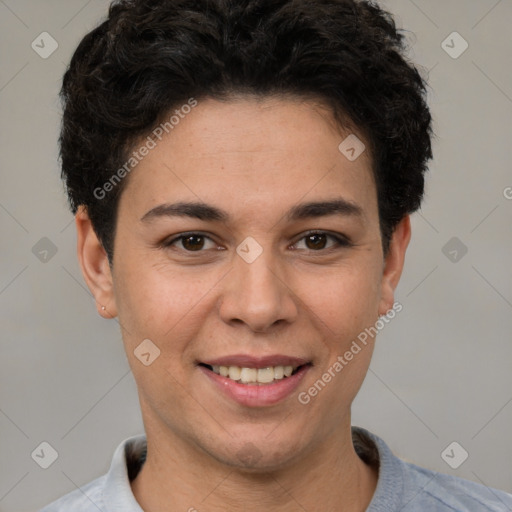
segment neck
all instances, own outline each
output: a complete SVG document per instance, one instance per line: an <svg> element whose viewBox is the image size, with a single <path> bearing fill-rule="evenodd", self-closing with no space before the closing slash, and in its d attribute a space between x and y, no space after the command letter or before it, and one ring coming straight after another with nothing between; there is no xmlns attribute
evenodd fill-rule
<svg viewBox="0 0 512 512"><path fill-rule="evenodd" d="M369 505L377 484L377 470L365 464L358 456L353 447L350 424L345 429L341 428L301 457L284 467L267 471L244 471L239 468L223 464L172 434L162 437L146 428L148 447L146 462L131 485L134 496L145 512L164 512L197 511L220 512L245 510L249 512L259 512L262 508L270 512L295 512L299 510L317 510L320 504L322 510L336 510L342 512L364 512Z"/></svg>

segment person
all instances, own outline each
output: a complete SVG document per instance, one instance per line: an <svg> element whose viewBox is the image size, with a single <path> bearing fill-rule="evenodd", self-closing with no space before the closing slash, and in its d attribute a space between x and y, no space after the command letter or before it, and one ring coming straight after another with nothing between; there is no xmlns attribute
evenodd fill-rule
<svg viewBox="0 0 512 512"><path fill-rule="evenodd" d="M43 508L43 512L72 511L132 512L257 511L499 511L512 510L511 494L420 467L397 458L382 439L363 428L351 425L351 405L367 373L380 324L389 322L402 308L395 296L411 234L410 216L421 204L428 161L432 158L432 120L426 100L427 82L405 56L406 44L391 15L374 2L357 0L124 0L111 3L108 18L84 37L75 52L62 82L63 118L60 140L62 173L76 223L79 261L85 280L96 301L100 316L118 319L128 360L137 385L145 434L124 440L116 450L108 473Z"/></svg>

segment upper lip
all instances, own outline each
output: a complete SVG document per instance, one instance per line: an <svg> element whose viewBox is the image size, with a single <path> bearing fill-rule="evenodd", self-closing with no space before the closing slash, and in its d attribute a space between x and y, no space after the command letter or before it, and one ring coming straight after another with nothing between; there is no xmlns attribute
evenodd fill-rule
<svg viewBox="0 0 512 512"><path fill-rule="evenodd" d="M310 363L307 359L278 354L262 356L253 356L245 354L234 354L213 359L205 360L199 362L211 366L235 366L260 369L272 366L292 366L295 368Z"/></svg>

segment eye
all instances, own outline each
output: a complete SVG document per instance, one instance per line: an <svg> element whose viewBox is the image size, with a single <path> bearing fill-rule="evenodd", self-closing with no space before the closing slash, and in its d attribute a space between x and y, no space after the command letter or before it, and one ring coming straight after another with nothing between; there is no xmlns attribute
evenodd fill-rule
<svg viewBox="0 0 512 512"><path fill-rule="evenodd" d="M210 237L207 236L200 233L186 233L172 239L168 241L163 242L163 247L169 247L173 246L178 242L182 243L180 248L188 252L200 252L204 249L212 248L216 248L217 246ZM208 241L211 243L210 247L205 247L205 242Z"/></svg>
<svg viewBox="0 0 512 512"><path fill-rule="evenodd" d="M336 235L321 231L310 231L296 242L293 246L294 250L301 249L296 246L304 240L305 245L304 249L314 252L327 251L339 248L351 246L351 242L342 235ZM167 241L162 242L162 247L175 247L178 242L182 246L176 248L188 252L203 252L208 249L220 249L216 243L208 236L201 233L193 232L181 234ZM331 245L328 245L329 238L331 241Z"/></svg>
<svg viewBox="0 0 512 512"><path fill-rule="evenodd" d="M347 247L351 245L350 241L346 238L342 236L338 236L321 231L310 231L297 242L296 242L295 246L304 240L306 250L317 252L324 250L329 250L343 247ZM328 239L335 241L330 246L326 247L326 244Z"/></svg>

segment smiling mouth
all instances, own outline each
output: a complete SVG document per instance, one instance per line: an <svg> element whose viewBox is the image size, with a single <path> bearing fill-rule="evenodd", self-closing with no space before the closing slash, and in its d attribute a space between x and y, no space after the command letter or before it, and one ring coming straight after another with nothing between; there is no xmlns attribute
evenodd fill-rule
<svg viewBox="0 0 512 512"><path fill-rule="evenodd" d="M283 380L294 375L303 368L312 364L310 363L297 366L270 366L262 368L256 368L233 366L226 366L210 365L203 363L198 365L204 367L216 374L234 381L239 384L254 385L266 385Z"/></svg>

